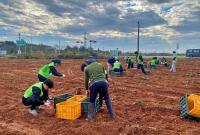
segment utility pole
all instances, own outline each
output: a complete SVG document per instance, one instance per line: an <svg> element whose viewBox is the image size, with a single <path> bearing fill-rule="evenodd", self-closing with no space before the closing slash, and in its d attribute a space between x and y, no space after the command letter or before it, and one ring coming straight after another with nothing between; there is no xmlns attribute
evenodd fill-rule
<svg viewBox="0 0 200 135"><path fill-rule="evenodd" d="M92 43L96 43L98 41L94 40L89 40L90 44L90 51L92 52L93 47L92 49Z"/></svg>
<svg viewBox="0 0 200 135"><path fill-rule="evenodd" d="M87 40L86 36L86 32L84 32L84 45L87 49L86 39Z"/></svg>
<svg viewBox="0 0 200 135"><path fill-rule="evenodd" d="M60 54L60 39L59 41L59 56Z"/></svg>
<svg viewBox="0 0 200 135"><path fill-rule="evenodd" d="M24 44L25 52L25 57L26 55L26 44Z"/></svg>
<svg viewBox="0 0 200 135"><path fill-rule="evenodd" d="M176 46L176 50L178 53L179 47L179 43L177 43Z"/></svg>
<svg viewBox="0 0 200 135"><path fill-rule="evenodd" d="M92 53L92 40L90 40L90 50Z"/></svg>
<svg viewBox="0 0 200 135"><path fill-rule="evenodd" d="M57 55L57 45L55 44L54 46L55 50L55 54Z"/></svg>
<svg viewBox="0 0 200 135"><path fill-rule="evenodd" d="M31 57L32 55L32 36L31 39L31 47L30 45L31 49L30 47L31 51Z"/></svg>
<svg viewBox="0 0 200 135"><path fill-rule="evenodd" d="M140 25L138 20L138 32L137 45L137 50L139 54L140 49L138 48L140 47L139 44L139 31Z"/></svg>
<svg viewBox="0 0 200 135"><path fill-rule="evenodd" d="M18 50L18 54L21 54L20 44L17 46L19 46ZM21 39L20 36L20 32L19 34L19 43Z"/></svg>

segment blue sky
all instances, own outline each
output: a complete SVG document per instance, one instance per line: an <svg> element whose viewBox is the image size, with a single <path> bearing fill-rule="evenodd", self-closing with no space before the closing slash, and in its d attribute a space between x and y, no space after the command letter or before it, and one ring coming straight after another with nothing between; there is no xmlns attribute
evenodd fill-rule
<svg viewBox="0 0 200 135"><path fill-rule="evenodd" d="M87 31L87 39L95 40L98 42L92 47L108 50L118 48L125 51L135 51L137 44L137 21L140 20L141 27L140 32L141 37L140 42L142 52L172 52L176 47L177 42L180 48L179 52L185 52L186 49L191 48L200 48L200 0L0 0L0 41L9 40L15 41L18 37L18 33L20 32L23 39L30 43L32 37L32 43L39 43L48 44L54 46L60 42L62 47L69 45L73 46L76 45L82 45L75 42L78 41L83 41L83 33Z"/></svg>

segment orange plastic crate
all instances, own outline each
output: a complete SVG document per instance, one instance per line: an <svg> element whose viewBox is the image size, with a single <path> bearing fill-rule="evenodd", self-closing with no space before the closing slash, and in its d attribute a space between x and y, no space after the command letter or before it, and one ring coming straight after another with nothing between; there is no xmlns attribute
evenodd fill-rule
<svg viewBox="0 0 200 135"><path fill-rule="evenodd" d="M188 113L191 117L192 116L200 118L200 96L192 94L189 96L188 97Z"/></svg>
<svg viewBox="0 0 200 135"><path fill-rule="evenodd" d="M72 101L63 101L65 102L58 103L56 106L56 117L58 118L70 120L74 120L80 117L81 115L81 104L80 102Z"/></svg>
<svg viewBox="0 0 200 135"><path fill-rule="evenodd" d="M86 99L88 97L85 95L76 95L72 97L67 100L68 101L73 101L80 102Z"/></svg>

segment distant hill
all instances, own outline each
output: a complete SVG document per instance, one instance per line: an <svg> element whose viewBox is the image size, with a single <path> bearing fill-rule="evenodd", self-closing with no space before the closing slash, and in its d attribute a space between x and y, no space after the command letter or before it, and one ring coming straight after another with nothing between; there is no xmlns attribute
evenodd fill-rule
<svg viewBox="0 0 200 135"><path fill-rule="evenodd" d="M5 42L0 42L0 49L2 50L6 50L7 52L7 54L11 54L13 55L17 54L18 49L19 47L12 41L3 41ZM54 51L54 48L50 46L41 44L40 45L32 44L28 44L27 43L26 48L27 53L30 53L31 49L32 46L32 51L35 52L39 51L48 52ZM23 53L25 50L25 46L21 46L20 48Z"/></svg>
<svg viewBox="0 0 200 135"><path fill-rule="evenodd" d="M91 55L97 56L97 54L99 58L103 58L106 57L108 52L106 51L99 50L95 50L92 48L87 48L84 46L79 47L75 46L67 46L63 49L57 49L59 48L58 45L54 47L48 45L40 44L39 45L33 44L27 44L25 48L25 46L20 46L20 49L22 53L21 55L17 55L17 54L19 47L12 41L5 41L1 42L0 40L0 50L6 50L7 52L7 56L12 56L20 58L54 58L58 57L63 58L85 58ZM31 47L32 49L32 54L31 51ZM26 49L26 54L25 52Z"/></svg>

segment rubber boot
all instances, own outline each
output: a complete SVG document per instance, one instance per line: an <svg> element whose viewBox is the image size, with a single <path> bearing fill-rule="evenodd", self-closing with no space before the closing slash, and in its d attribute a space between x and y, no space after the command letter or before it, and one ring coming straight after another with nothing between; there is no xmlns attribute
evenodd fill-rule
<svg viewBox="0 0 200 135"><path fill-rule="evenodd" d="M88 116L88 120L89 122L93 122L95 115L95 103L89 103L89 109Z"/></svg>
<svg viewBox="0 0 200 135"><path fill-rule="evenodd" d="M102 106L103 102L103 98L100 98L99 96L99 108L98 112L103 112ZM97 104L97 106L98 106L98 105ZM98 108L97 107L97 109L98 109Z"/></svg>
<svg viewBox="0 0 200 135"><path fill-rule="evenodd" d="M116 116L116 115L113 111L112 107L112 103L111 103L110 99L106 100L105 101L107 108L109 114L111 118L115 118Z"/></svg>

